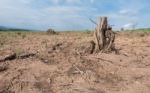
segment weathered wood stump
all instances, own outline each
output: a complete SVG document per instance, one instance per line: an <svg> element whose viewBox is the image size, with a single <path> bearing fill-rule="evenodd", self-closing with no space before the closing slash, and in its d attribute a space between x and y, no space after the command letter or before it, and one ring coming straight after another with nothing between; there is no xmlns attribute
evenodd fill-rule
<svg viewBox="0 0 150 93"><path fill-rule="evenodd" d="M98 21L97 26L95 30L96 30L94 33L96 40L96 50L104 52L108 52L113 50L111 49L114 49L114 46L115 34L112 30L112 27L108 26L107 17L98 17Z"/></svg>

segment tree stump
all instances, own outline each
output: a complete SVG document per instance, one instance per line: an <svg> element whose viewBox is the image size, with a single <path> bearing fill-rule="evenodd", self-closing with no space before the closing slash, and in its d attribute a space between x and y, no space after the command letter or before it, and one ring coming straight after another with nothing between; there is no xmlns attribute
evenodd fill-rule
<svg viewBox="0 0 150 93"><path fill-rule="evenodd" d="M96 44L97 48L96 46L97 49L95 49L99 51L106 52L110 51L115 48L114 47L115 33L112 31L112 27L108 26L107 17L98 17L98 21L95 33L94 33L96 40Z"/></svg>

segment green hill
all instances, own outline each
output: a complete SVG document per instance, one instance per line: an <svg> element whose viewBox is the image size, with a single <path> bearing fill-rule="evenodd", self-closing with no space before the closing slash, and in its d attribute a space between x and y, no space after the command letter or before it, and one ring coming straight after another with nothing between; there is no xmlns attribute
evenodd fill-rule
<svg viewBox="0 0 150 93"><path fill-rule="evenodd" d="M26 29L14 28L7 27L3 26L0 26L0 31L34 31L32 30Z"/></svg>

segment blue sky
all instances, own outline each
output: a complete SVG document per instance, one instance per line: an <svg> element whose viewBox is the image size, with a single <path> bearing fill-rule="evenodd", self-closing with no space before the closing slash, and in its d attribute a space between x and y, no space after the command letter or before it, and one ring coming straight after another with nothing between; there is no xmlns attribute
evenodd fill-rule
<svg viewBox="0 0 150 93"><path fill-rule="evenodd" d="M94 29L95 25L91 22L89 21L89 17L90 18L96 21L97 16L108 16L109 20L109 24L114 25L114 28L117 29L122 28L120 27L130 28L134 26L138 27L136 28L150 27L150 17L149 19L150 13L150 0L0 0L0 25L5 26L21 28L34 29L41 30L45 30L49 28L52 28L58 30L73 30Z"/></svg>

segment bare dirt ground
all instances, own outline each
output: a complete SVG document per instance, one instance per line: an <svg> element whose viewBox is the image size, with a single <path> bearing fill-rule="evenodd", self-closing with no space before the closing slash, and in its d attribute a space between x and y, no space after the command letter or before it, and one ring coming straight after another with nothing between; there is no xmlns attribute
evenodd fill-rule
<svg viewBox="0 0 150 93"><path fill-rule="evenodd" d="M91 49L91 45L90 41L94 39L92 33L86 32L66 32L60 33L56 35L49 35L45 33L19 32L1 32L0 35L0 93L150 93L150 33L146 32L120 32L116 35L116 39L115 44L118 53L113 52L108 54L102 53L98 53L90 54Z"/></svg>

